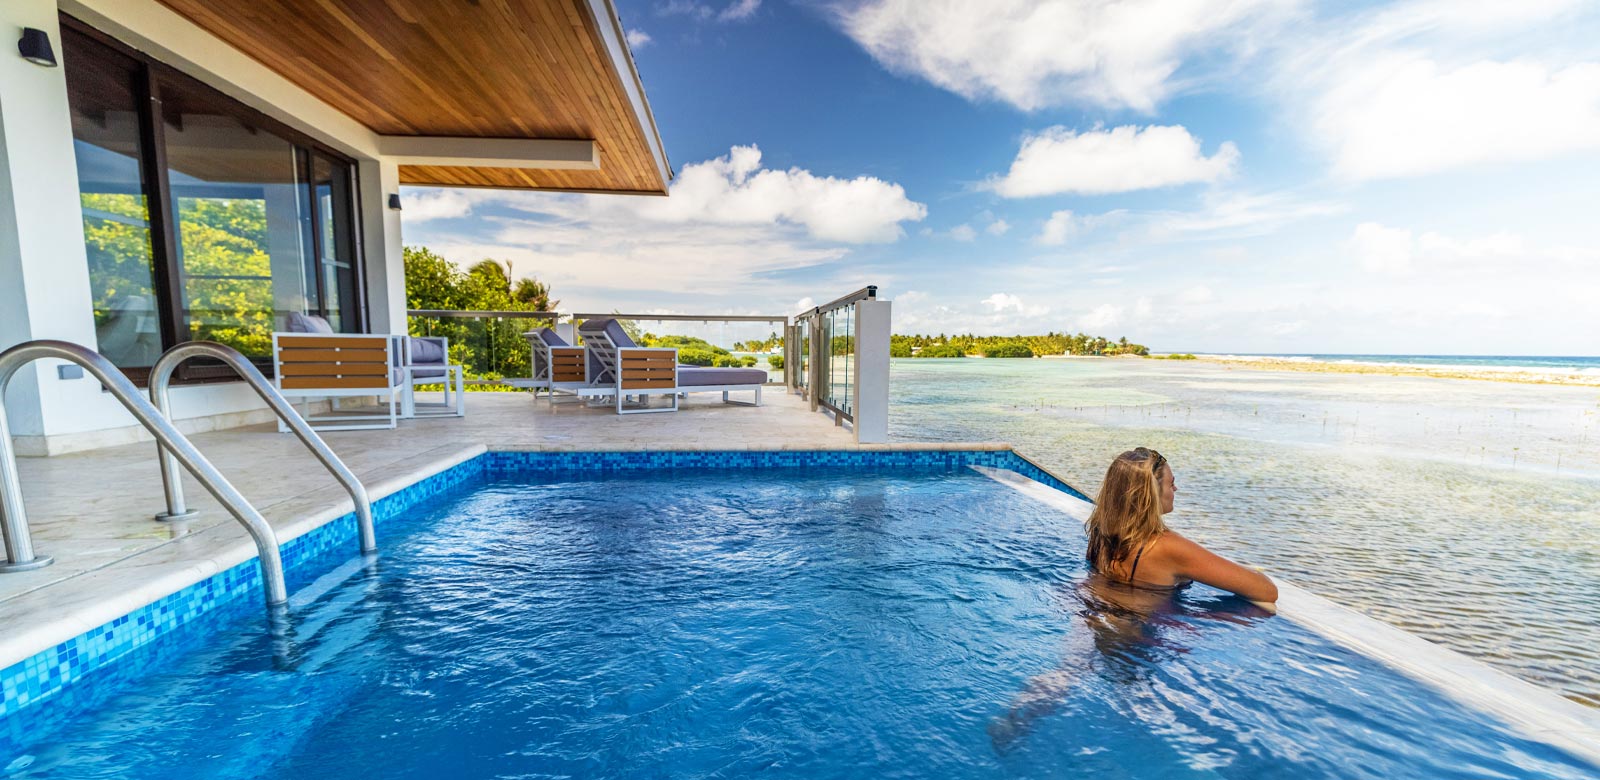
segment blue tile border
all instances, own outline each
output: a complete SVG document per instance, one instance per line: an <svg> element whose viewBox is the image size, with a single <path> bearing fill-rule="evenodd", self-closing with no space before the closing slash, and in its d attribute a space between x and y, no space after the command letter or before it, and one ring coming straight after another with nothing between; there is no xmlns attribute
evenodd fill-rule
<svg viewBox="0 0 1600 780"><path fill-rule="evenodd" d="M874 451L848 450L834 451L809 450L805 451L630 451L608 452L495 452L487 453L489 474L498 476L526 472L599 472L677 469L881 468L952 469L977 465L1010 470L1083 500L1090 500L1084 494L1010 450L890 450Z"/></svg>
<svg viewBox="0 0 1600 780"><path fill-rule="evenodd" d="M94 689L114 688L138 676L167 651L195 638L205 630L259 608L261 585L258 562L253 558L0 670L0 745L26 744L28 736L74 712L81 701L93 700ZM374 501L374 523L381 526L425 500L472 482L515 474L598 473L675 469L825 469L900 468L922 470L951 470L974 465L1011 470L1086 501L1086 496L1010 450L887 450L883 451L645 451L623 452L487 452ZM340 553L355 548L356 525L350 512L282 545L281 554L291 590L309 582L349 556Z"/></svg>

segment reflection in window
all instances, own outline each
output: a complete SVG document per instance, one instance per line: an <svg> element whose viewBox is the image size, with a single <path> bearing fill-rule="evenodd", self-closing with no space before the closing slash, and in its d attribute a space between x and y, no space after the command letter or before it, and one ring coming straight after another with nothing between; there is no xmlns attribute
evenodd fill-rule
<svg viewBox="0 0 1600 780"><path fill-rule="evenodd" d="M288 313L319 310L309 236L311 211L300 167L300 152L287 140L235 117L228 103L183 85L163 83L162 105L168 173L179 242L178 272L183 296L183 312L189 338L219 341L252 356L269 355L271 332L284 329Z"/></svg>
<svg viewBox="0 0 1600 780"><path fill-rule="evenodd" d="M358 317L352 306L355 301L355 272L352 263L354 250L349 221L337 217L351 212L350 196L352 173L348 165L332 161L320 154L312 153L311 158L311 181L314 193L317 223L315 232L322 264L322 289L327 317L335 331L344 331L346 322L353 325Z"/></svg>
<svg viewBox="0 0 1600 780"><path fill-rule="evenodd" d="M140 160L142 139L138 111L139 64L93 44L73 30L62 29L63 44L72 65L66 73L92 299L99 351L120 368L150 367L162 351L161 318L154 287L148 211Z"/></svg>

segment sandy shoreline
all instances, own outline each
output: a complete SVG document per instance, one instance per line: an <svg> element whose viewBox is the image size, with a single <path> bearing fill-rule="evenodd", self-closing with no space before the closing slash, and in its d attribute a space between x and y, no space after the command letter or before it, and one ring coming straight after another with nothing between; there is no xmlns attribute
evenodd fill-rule
<svg viewBox="0 0 1600 780"><path fill-rule="evenodd" d="M1197 355L1195 361L1254 370L1287 371L1342 374L1359 374L1460 379L1514 383L1600 387L1600 375L1536 369L1355 363L1281 359L1283 358ZM1179 363L1190 361L1173 361Z"/></svg>

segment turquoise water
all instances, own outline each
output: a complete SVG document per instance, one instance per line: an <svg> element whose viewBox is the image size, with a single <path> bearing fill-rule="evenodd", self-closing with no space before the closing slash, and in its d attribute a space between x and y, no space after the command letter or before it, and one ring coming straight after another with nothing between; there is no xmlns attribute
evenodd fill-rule
<svg viewBox="0 0 1600 780"><path fill-rule="evenodd" d="M1547 370L1600 375L1600 357L1580 356L1498 356L1476 355L1394 355L1293 353L1273 354L1235 353L1245 357L1268 357L1336 362L1482 368Z"/></svg>
<svg viewBox="0 0 1600 780"><path fill-rule="evenodd" d="M1006 441L1092 496L1113 455L1136 445L1155 446L1174 463L1180 492L1171 524L1231 555L1258 565L1333 599L1588 704L1600 706L1600 413L1600 389L1397 377L1252 371L1213 364L1115 359L1111 360L896 360L892 367L890 436L898 441Z"/></svg>
<svg viewBox="0 0 1600 780"><path fill-rule="evenodd" d="M950 780L1016 777L1235 778L1592 777L1598 769L1528 740L1396 673L1292 623L1201 586L1135 620L1083 597L1082 531L1060 512L967 469L923 472L836 470L686 471L499 479L448 495L384 526L384 554L296 611L291 647L276 662L254 619L243 619L175 655L136 684L4 758L17 778L525 778L923 777Z"/></svg>

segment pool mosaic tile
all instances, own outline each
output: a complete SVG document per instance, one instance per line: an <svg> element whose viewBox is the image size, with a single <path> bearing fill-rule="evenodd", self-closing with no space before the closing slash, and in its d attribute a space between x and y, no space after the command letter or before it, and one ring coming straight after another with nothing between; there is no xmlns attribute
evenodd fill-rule
<svg viewBox="0 0 1600 780"><path fill-rule="evenodd" d="M252 558L0 671L0 739L11 742L72 709L79 700L93 698L77 688L111 686L134 678L165 650L197 636L206 628L258 608L262 583L257 560ZM670 469L851 469L874 468L953 469L977 465L1011 470L1082 499L1083 494L1011 451L887 450L883 451L522 452L491 452L416 482L374 502L374 524L380 526L423 501L484 477L523 473L594 472ZM357 531L353 513L348 513L281 545L282 559L291 590L310 582L344 557L338 551L355 549Z"/></svg>

